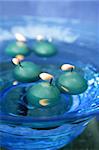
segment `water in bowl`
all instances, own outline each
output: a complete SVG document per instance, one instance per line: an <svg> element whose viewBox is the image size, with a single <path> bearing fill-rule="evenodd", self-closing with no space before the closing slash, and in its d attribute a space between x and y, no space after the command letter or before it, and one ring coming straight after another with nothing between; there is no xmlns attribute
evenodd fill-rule
<svg viewBox="0 0 99 150"><path fill-rule="evenodd" d="M13 85L15 80L12 74L14 66L11 62L11 58L6 55L3 50L2 54L3 58L0 64L1 71L0 75L4 82L4 87L1 93L2 100L1 101L1 122L0 129L2 137L0 143L2 146L6 147L11 150L19 150L23 149L28 150L33 149L33 150L37 149L39 150L43 149L54 150L62 147L71 141L84 130L85 127L94 114L99 111L99 105L97 96L98 94L98 90L99 78L96 67L88 63L90 61L94 61L90 56L89 59L84 59L90 49L84 47L84 51L82 51L82 47L74 44L69 44L59 41L53 40L53 44L57 47L58 53L54 57L45 58L39 57L32 53L26 59L34 62L41 65L43 71L48 72L52 74L57 78L60 73L60 66L64 63L68 63L73 64L77 66L77 71L85 77L88 81L88 88L86 92L82 94L73 97L72 103L68 102L61 105L57 106L57 108L52 108L51 112L46 112L47 115L42 119L40 116L42 109L41 111L40 109L38 114L35 109L33 114L32 109L30 109L30 112L24 117L18 114L18 104L17 102L20 98L20 92L22 95L22 90L24 87L28 89L31 84L23 84L21 83L17 85ZM29 40L29 45L31 48L35 41ZM2 47L5 48L5 45L10 43L7 40ZM60 109L61 106L61 111L57 111L58 107ZM33 118L30 117L33 116Z"/></svg>

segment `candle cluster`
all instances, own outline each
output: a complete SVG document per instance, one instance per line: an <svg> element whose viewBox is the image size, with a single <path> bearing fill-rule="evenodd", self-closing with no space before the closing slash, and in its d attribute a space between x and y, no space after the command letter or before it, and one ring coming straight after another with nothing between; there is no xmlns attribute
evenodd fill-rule
<svg viewBox="0 0 99 150"><path fill-rule="evenodd" d="M28 61L24 61L24 57L27 53L28 55L28 49L26 45L26 43L18 43L19 45L14 44L14 46L11 46L7 48L6 52L12 56L14 56L14 59L13 57L12 62L16 65L13 71L13 75L16 81L17 80L19 82L27 82L25 83L33 82L35 83L26 91L24 90L26 96L25 99L27 99L28 103L27 105L32 106L38 108L50 108L60 103L61 95L62 93L66 95L68 95L70 101L72 101L72 96L70 95L75 95L83 93L87 89L88 85L86 80L85 80L83 76L82 76L76 71L75 66L68 64L64 64L61 66L61 70L62 70L61 74L56 78L52 75L48 73L43 72L41 67L38 65L32 62ZM39 41L35 43L34 50L37 55L46 57L54 55L56 53L56 49L54 45L50 44L49 42L43 41ZM20 35L21 39L21 42L25 42L26 41L23 36L22 38ZM24 44L20 46L22 47L17 47L21 45L19 44ZM37 82L35 81L40 80ZM16 36L19 37L19 35Z"/></svg>
<svg viewBox="0 0 99 150"><path fill-rule="evenodd" d="M16 41L8 45L6 49L6 53L10 56L15 57L17 55L21 55L26 56L30 54L32 52L34 52L37 56L46 57L50 57L56 54L57 53L57 49L56 48L52 43L48 41L43 39L44 38L40 38L38 39L37 37L37 40L35 44L34 44L32 49L29 49L26 39L24 36L18 33L16 34L15 35Z"/></svg>

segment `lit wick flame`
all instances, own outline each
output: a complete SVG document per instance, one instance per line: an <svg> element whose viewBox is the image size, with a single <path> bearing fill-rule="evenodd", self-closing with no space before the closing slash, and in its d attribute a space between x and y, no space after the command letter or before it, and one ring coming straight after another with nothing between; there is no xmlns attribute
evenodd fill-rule
<svg viewBox="0 0 99 150"><path fill-rule="evenodd" d="M44 40L44 36L42 35L37 35L36 40L39 41Z"/></svg>
<svg viewBox="0 0 99 150"><path fill-rule="evenodd" d="M12 60L13 64L18 65L22 68L23 68L23 67L21 63L21 61L22 59L17 58L13 58Z"/></svg>
<svg viewBox="0 0 99 150"><path fill-rule="evenodd" d="M24 60L24 56L22 55L16 55L16 58L20 61Z"/></svg>
<svg viewBox="0 0 99 150"><path fill-rule="evenodd" d="M15 36L16 40L20 42L26 42L26 38L21 34L20 33L16 33Z"/></svg>
<svg viewBox="0 0 99 150"><path fill-rule="evenodd" d="M11 84L16 85L18 84L18 81L15 81Z"/></svg>
<svg viewBox="0 0 99 150"><path fill-rule="evenodd" d="M75 66L68 64L64 64L61 66L61 70L66 71L67 70L71 70L72 71L75 67Z"/></svg>
<svg viewBox="0 0 99 150"><path fill-rule="evenodd" d="M21 61L24 60L24 56L22 55L16 55L16 57L12 59L13 64L17 65L20 64Z"/></svg>
<svg viewBox="0 0 99 150"><path fill-rule="evenodd" d="M19 60L18 58L13 58L12 60L13 64L18 65L20 61Z"/></svg>
<svg viewBox="0 0 99 150"><path fill-rule="evenodd" d="M41 73L39 76L41 79L46 81L47 80L52 80L53 78L54 77L50 74L46 73Z"/></svg>

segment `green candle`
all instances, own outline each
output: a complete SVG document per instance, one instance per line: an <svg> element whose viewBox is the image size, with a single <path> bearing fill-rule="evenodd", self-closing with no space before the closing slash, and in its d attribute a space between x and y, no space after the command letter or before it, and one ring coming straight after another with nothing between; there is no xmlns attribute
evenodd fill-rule
<svg viewBox="0 0 99 150"><path fill-rule="evenodd" d="M64 73L58 78L57 83L57 84L59 88L62 92L66 92L73 95L80 94L84 92L87 88L88 87L87 82L81 75L74 71L70 72L66 72Z"/></svg>
<svg viewBox="0 0 99 150"><path fill-rule="evenodd" d="M87 81L85 80L83 76L82 76L77 72L74 70L75 67L71 65L67 64L63 64L65 65L62 65L61 69L67 71L61 75L60 76L57 80L57 84L59 88L62 92L67 93L74 95L83 93L88 87Z"/></svg>
<svg viewBox="0 0 99 150"><path fill-rule="evenodd" d="M57 51L54 45L51 43L50 42L41 40L41 41L36 42L36 44L34 46L34 50L35 54L36 54L43 57L49 57L55 55Z"/></svg>
<svg viewBox="0 0 99 150"><path fill-rule="evenodd" d="M15 79L21 82L31 82L36 80L39 79L39 75L41 72L41 68L37 65L31 62L23 61L25 62L22 62L16 66L13 73L14 73L14 75Z"/></svg>
<svg viewBox="0 0 99 150"><path fill-rule="evenodd" d="M38 83L34 85L29 89L27 93L27 97L29 104L30 104L37 107L50 107L55 105L59 102L60 98L60 92L58 88L54 85L47 82L41 82L39 83Z"/></svg>
<svg viewBox="0 0 99 150"><path fill-rule="evenodd" d="M30 52L26 44L27 43L21 42L15 42L13 43L12 43L9 45L8 46L5 51L6 51L6 53L10 56L15 57L17 55L24 55L25 56L29 54Z"/></svg>

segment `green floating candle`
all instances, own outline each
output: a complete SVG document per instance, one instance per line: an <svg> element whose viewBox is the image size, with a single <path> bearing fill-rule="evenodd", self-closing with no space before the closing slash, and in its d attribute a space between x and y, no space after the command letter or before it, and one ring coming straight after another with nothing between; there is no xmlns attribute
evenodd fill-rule
<svg viewBox="0 0 99 150"><path fill-rule="evenodd" d="M47 41L42 40L37 42L36 42L34 46L34 50L35 54L37 54L39 56L45 57L49 57L55 55L57 51L54 45L51 43Z"/></svg>
<svg viewBox="0 0 99 150"><path fill-rule="evenodd" d="M29 49L26 44L27 43L19 42L15 42L9 45L8 46L5 51L6 51L6 53L10 56L15 57L17 55L24 55L25 56L29 54L30 53Z"/></svg>
<svg viewBox="0 0 99 150"><path fill-rule="evenodd" d="M51 107L59 103L60 99L60 92L58 88L54 85L52 84L53 76L47 73L41 73L40 76L41 79L44 80L49 80L49 82L41 82L36 84L30 88L27 94L27 98L29 102L29 104L30 104L37 107Z"/></svg>
<svg viewBox="0 0 99 150"><path fill-rule="evenodd" d="M59 88L62 92L74 95L83 93L88 87L87 81L82 77L84 76L82 76L74 70L74 66L72 69L72 66L70 71L70 67L69 65L67 70L69 71L67 71L60 76L57 80L57 84ZM65 66L60 68L62 68L62 70L65 70Z"/></svg>
<svg viewBox="0 0 99 150"><path fill-rule="evenodd" d="M50 83L46 82L41 82L35 85L30 88L27 94L27 98L30 104L37 107L50 107L57 104L59 101L60 97L60 93L58 89L55 85L51 85Z"/></svg>
<svg viewBox="0 0 99 150"><path fill-rule="evenodd" d="M22 63L18 62L19 64L16 66L13 72L14 76L17 81L24 82L32 82L39 79L39 75L41 72L41 68L37 65L31 62L23 61L25 62L20 62ZM17 60L16 57L15 59Z"/></svg>
<svg viewBox="0 0 99 150"><path fill-rule="evenodd" d="M25 56L29 54L30 53L29 49L26 44L26 39L22 34L18 33L17 34L16 32L15 37L17 41L8 45L8 47L6 49L6 53L10 56L15 57L17 55L21 55Z"/></svg>

